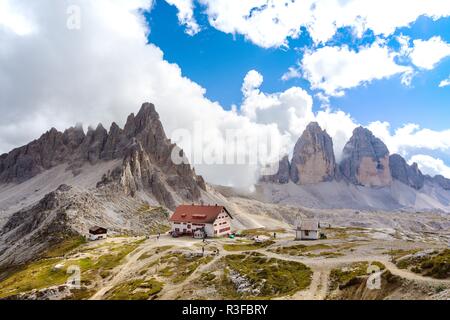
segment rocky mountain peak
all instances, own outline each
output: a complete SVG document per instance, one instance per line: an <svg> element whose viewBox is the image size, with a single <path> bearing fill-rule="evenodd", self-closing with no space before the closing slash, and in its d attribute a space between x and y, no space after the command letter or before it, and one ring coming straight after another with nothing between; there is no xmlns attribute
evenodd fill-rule
<svg viewBox="0 0 450 320"><path fill-rule="evenodd" d="M398 154L390 155L390 167L391 173L393 178L405 184L418 190L424 186L425 178L421 171L419 169L417 163L415 163L411 166L407 164L406 160Z"/></svg>
<svg viewBox="0 0 450 320"><path fill-rule="evenodd" d="M289 183L290 179L290 166L289 157L290 156L286 155L279 161L278 166L278 170L276 174L272 175L268 175L261 177L260 181L268 183L285 184Z"/></svg>
<svg viewBox="0 0 450 320"><path fill-rule="evenodd" d="M149 103L144 103L137 115L132 114L128 117L124 130L113 122L108 133L100 123L95 130L90 127L86 135L83 131L82 126L77 126L67 129L62 133L53 128L36 140L25 146L15 149L8 154L0 156L0 183L14 182L19 183L29 179L42 172L58 165L66 164L76 175L87 162L93 164L101 161L122 160L121 168L105 176L100 185L104 186L106 182L115 182L121 185L126 192L134 196L139 191L152 193L158 202L170 208L174 207L176 202L186 200L193 201L198 200L201 195L201 189L205 190L206 186L202 178L197 176L192 168L188 164L175 165L171 159L172 150L176 147L167 137L154 105Z"/></svg>
<svg viewBox="0 0 450 320"><path fill-rule="evenodd" d="M317 122L312 122L307 127L296 144L294 150L290 168L290 177L293 182L301 185L318 183L333 180L335 176L336 165L332 140L328 133L321 128Z"/></svg>
<svg viewBox="0 0 450 320"><path fill-rule="evenodd" d="M340 166L341 173L352 183L369 187L382 187L390 185L392 181L389 162L389 151L385 144L380 139L375 137L371 131L363 127L359 127L355 129L351 138L344 148L343 155L343 159Z"/></svg>

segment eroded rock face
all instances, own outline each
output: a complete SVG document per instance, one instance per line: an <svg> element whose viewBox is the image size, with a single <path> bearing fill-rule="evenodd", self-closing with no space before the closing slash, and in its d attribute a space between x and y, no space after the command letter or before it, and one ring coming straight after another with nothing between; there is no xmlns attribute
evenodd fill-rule
<svg viewBox="0 0 450 320"><path fill-rule="evenodd" d="M424 178L433 184L437 185L445 190L450 190L450 179L448 179L441 175L434 176L436 177L427 176Z"/></svg>
<svg viewBox="0 0 450 320"><path fill-rule="evenodd" d="M274 175L267 175L260 178L261 182L272 183L281 184L285 184L289 183L290 177L290 167L289 158L286 154L280 161L278 165L278 172Z"/></svg>
<svg viewBox="0 0 450 320"><path fill-rule="evenodd" d="M411 166L407 164L406 160L398 154L390 155L390 164L391 174L393 178L401 182L418 190L424 186L425 178L421 171L419 169L417 164L415 163Z"/></svg>
<svg viewBox="0 0 450 320"><path fill-rule="evenodd" d="M293 158L291 162L290 177L293 182L301 185L314 184L333 180L335 176L336 166L335 158L333 148L333 143L331 138L326 131L322 130L318 124L314 122L310 123L298 141L294 149Z"/></svg>
<svg viewBox="0 0 450 320"><path fill-rule="evenodd" d="M360 127L355 129L351 138L344 148L343 157L340 167L342 175L352 183L359 185L370 187L382 187L389 186L392 182L392 178L390 168L389 155L389 151L385 144L379 139L374 136L370 130Z"/></svg>

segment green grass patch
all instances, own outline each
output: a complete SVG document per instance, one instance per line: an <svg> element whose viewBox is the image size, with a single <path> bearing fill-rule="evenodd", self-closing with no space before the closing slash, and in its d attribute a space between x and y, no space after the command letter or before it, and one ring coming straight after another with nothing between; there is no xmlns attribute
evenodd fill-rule
<svg viewBox="0 0 450 320"><path fill-rule="evenodd" d="M399 249L395 250L390 250L386 252L383 253L391 256L393 262L395 263L400 259L408 255L412 255L415 254L421 250L418 249L406 250Z"/></svg>
<svg viewBox="0 0 450 320"><path fill-rule="evenodd" d="M330 289L334 290L339 287L345 287L349 283L355 278L363 276L369 276L368 272L369 264L368 262L358 262L354 263L348 267L344 268L333 269L330 274ZM375 265L381 270L385 270L387 268L380 262L375 261L370 264Z"/></svg>
<svg viewBox="0 0 450 320"><path fill-rule="evenodd" d="M62 257L66 255L68 253L79 247L81 245L86 243L86 239L84 237L80 236L74 236L76 237L72 237L65 240L60 243L53 246L44 253L43 257L46 258L51 258Z"/></svg>
<svg viewBox="0 0 450 320"><path fill-rule="evenodd" d="M77 301L82 300L86 300L93 296L96 292L96 290L89 289L85 287L83 287L79 289L71 289L71 296L64 299L65 300L72 300Z"/></svg>
<svg viewBox="0 0 450 320"><path fill-rule="evenodd" d="M166 246L159 247L155 249L144 253L140 256L138 260L144 260L152 257L157 254L164 252L174 247L170 245Z"/></svg>
<svg viewBox="0 0 450 320"><path fill-rule="evenodd" d="M281 260L267 257L263 255L251 253L247 255L227 255L224 259L227 269L221 283L220 289L226 298L239 299L251 299L255 298L262 299L266 299L293 294L298 291L308 288L311 283L312 271L305 265L299 262ZM238 273L247 279L251 285L252 289L256 289L257 294L253 291L245 293L239 293L230 279L228 270L232 270Z"/></svg>
<svg viewBox="0 0 450 320"><path fill-rule="evenodd" d="M271 229L259 228L257 229L249 229L238 232L238 235L244 237L253 237L258 236L273 237L274 233L278 234L283 233L287 232L286 231L285 229Z"/></svg>
<svg viewBox="0 0 450 320"><path fill-rule="evenodd" d="M34 289L42 289L53 286L62 285L67 281L68 277L65 267L57 270L53 268L61 260L55 259L50 259L30 263L24 266L1 282L0 283L0 298L4 298L10 296L30 291Z"/></svg>
<svg viewBox="0 0 450 320"><path fill-rule="evenodd" d="M246 243L236 244L227 244L223 245L224 250L233 252L236 251L248 251L262 249L267 247L275 243L274 241L265 241L263 242Z"/></svg>
<svg viewBox="0 0 450 320"><path fill-rule="evenodd" d="M106 295L106 300L148 300L158 294L163 288L164 284L154 279L145 280L141 279L139 280L131 280L121 284L108 291Z"/></svg>
<svg viewBox="0 0 450 320"><path fill-rule="evenodd" d="M355 227L348 227L346 228L328 228L326 229L327 233L327 238L330 239L347 239L354 236L361 237L366 237L369 235L363 232L367 229Z"/></svg>
<svg viewBox="0 0 450 320"><path fill-rule="evenodd" d="M210 284L217 278L215 274L207 272L208 273L202 273L200 277L200 281L203 283Z"/></svg>
<svg viewBox="0 0 450 320"><path fill-rule="evenodd" d="M324 250L329 250L334 248L330 246L325 244L306 245L301 244L292 246L284 247L279 247L275 249L269 250L271 251L278 254L284 254L293 256L297 256L308 255L308 253L315 251ZM309 254L312 256L315 254Z"/></svg>
<svg viewBox="0 0 450 320"><path fill-rule="evenodd" d="M163 207L159 206L153 207L147 204L143 204L137 211L142 214L161 214L167 217L169 216L169 212Z"/></svg>
<svg viewBox="0 0 450 320"><path fill-rule="evenodd" d="M163 268L159 270L158 275L166 278L170 278L172 282L176 284L182 282L188 278L199 266L209 263L213 258L208 256L187 256L182 253L171 253L161 258L158 262Z"/></svg>
<svg viewBox="0 0 450 320"><path fill-rule="evenodd" d="M96 258L86 258L80 259L70 263L79 265L81 269L81 281L86 284L91 283L100 278L103 279L108 278L112 274L112 270L121 264L127 255L136 250L139 245L142 241L135 241L137 242L121 245L112 249L111 248L111 253L102 255Z"/></svg>
<svg viewBox="0 0 450 320"><path fill-rule="evenodd" d="M430 254L418 257L414 256L408 257L400 260L395 264L400 268L405 269L409 269L414 272L425 276L434 278L439 279L446 279L450 278L450 249L446 249L441 251L437 251Z"/></svg>

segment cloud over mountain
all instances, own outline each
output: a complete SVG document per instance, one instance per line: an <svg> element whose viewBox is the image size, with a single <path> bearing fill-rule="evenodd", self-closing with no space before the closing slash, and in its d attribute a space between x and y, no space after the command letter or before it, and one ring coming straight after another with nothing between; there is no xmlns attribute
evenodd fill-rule
<svg viewBox="0 0 450 320"><path fill-rule="evenodd" d="M252 138L256 140L262 149L275 140L274 147L269 156L289 150L310 121L317 121L333 138L337 159L354 128L359 125L348 113L330 108L314 110L313 99L307 91L299 87L293 87L277 92L265 92L260 88L264 77L256 71L249 72L242 85L243 99L241 106L230 111L205 97L205 89L185 76L178 65L167 62L161 49L151 43L151 32L141 12L152 8L153 0L122 1L118 0L76 0L69 6L63 2L44 0L33 2L22 0L7 0L0 3L0 112L0 152L6 152L37 137L51 127L63 129L78 123L96 126L99 121L106 126L119 119L123 119L144 101L151 101L156 105L167 134L173 138L182 138L181 132L191 134L190 138L177 141L191 159L200 153L200 161L191 161L196 168L209 182L231 185L248 186L257 180L258 164L234 165L214 164L214 157L226 158L228 154L248 157L254 152ZM202 0L212 21L221 29L238 32L233 23L241 23L241 16L256 5L261 5L264 1L249 1L247 6L236 8L245 2L218 1L214 3ZM326 83L312 75L321 72L317 66L311 66L311 73L312 81L332 92L384 75L363 70L344 86L334 81L343 75L325 73ZM192 13L192 1L170 1L179 11L178 19L194 33L198 31ZM264 35L266 45L283 44L286 34L298 24L288 24L275 28L281 32L275 38L256 27L248 37L254 39ZM226 139L230 129L249 139L238 147ZM243 33L258 16L258 24L265 21L264 9L253 11L254 17L240 27ZM377 45L366 49L381 52L386 65L392 63L390 53ZM447 134L430 132L438 136L442 144L436 145L437 150L447 148ZM214 12L231 8L236 9L234 20ZM68 28L68 23L79 12L79 28ZM391 143L400 149L406 144L387 136ZM354 55L349 49L339 49L341 55ZM407 70L391 65L393 74ZM316 39L325 38L326 32L319 34L316 26ZM289 13L275 5L274 10L279 10L290 19ZM195 139L195 131L200 127L199 139ZM408 137L414 137L419 133L410 133ZM67 10L73 6L80 10ZM430 11L430 15L439 15Z"/></svg>

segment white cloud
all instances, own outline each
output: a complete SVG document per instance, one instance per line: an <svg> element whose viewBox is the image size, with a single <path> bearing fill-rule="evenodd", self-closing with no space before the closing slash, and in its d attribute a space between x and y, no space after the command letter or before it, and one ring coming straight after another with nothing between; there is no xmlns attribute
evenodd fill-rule
<svg viewBox="0 0 450 320"><path fill-rule="evenodd" d="M414 40L410 55L409 55L413 64L418 67L428 70L433 69L441 60L450 55L450 44L442 40L440 36L435 36L426 41L422 40Z"/></svg>
<svg viewBox="0 0 450 320"><path fill-rule="evenodd" d="M286 81L297 78L301 78L301 73L298 67L289 67L288 71L282 75L281 79L282 81Z"/></svg>
<svg viewBox="0 0 450 320"><path fill-rule="evenodd" d="M223 32L234 34L241 34L254 43L262 47L277 47L287 45L288 39L298 37L301 27L305 27L309 32L316 43L328 41L335 33L338 28L348 26L353 28L356 35L361 36L365 30L372 29L376 35L391 35L397 28L410 25L420 16L424 15L436 20L442 17L450 16L450 2L443 0L377 0L298 0L284 1L262 0L197 0L208 7L206 11L209 17L210 24Z"/></svg>
<svg viewBox="0 0 450 320"><path fill-rule="evenodd" d="M286 145L286 153L292 152L294 145L305 129L308 124L313 121L317 121L332 137L334 141L334 148L337 158L339 159L345 144L351 136L353 130L357 125L349 115L341 111L333 111L329 108L319 111L316 115L313 111L313 101L311 96L304 90L298 87L292 87L283 92L271 93L264 93L259 89L263 82L263 76L255 70L251 70L245 78L242 88L244 98L241 108L241 114L253 121L260 124L273 124L277 126L280 131L289 137L289 141Z"/></svg>
<svg viewBox="0 0 450 320"><path fill-rule="evenodd" d="M370 124L368 127L374 134L383 140L388 147L391 153L398 153L404 156L415 152L413 150L423 149L447 152L450 150L450 130L437 131L428 129L420 128L420 126L416 124L407 124L402 127L397 129L392 135L390 131L390 123L377 121Z"/></svg>
<svg viewBox="0 0 450 320"><path fill-rule="evenodd" d="M31 25L30 21L29 21L22 15L7 1L0 1L0 28L2 27L14 33L22 36L25 35L30 34L35 26Z"/></svg>
<svg viewBox="0 0 450 320"><path fill-rule="evenodd" d="M343 90L356 87L369 82L389 77L398 74L407 74L413 71L410 67L398 65L394 60L399 54L394 52L384 45L379 43L375 43L370 46L360 48L358 52L351 50L347 46L339 47L324 47L317 50L306 52L302 61L302 68L304 71L304 75L310 82L313 89L322 89L329 95L339 96L343 94Z"/></svg>
<svg viewBox="0 0 450 320"><path fill-rule="evenodd" d="M168 4L175 6L178 10L177 16L180 23L186 27L186 33L192 36L198 33L201 29L196 20L194 16L194 5L193 0L165 0Z"/></svg>
<svg viewBox="0 0 450 320"><path fill-rule="evenodd" d="M448 78L441 81L439 85L440 89L441 88L445 87L450 86L450 75Z"/></svg>
<svg viewBox="0 0 450 320"><path fill-rule="evenodd" d="M262 85L263 81L263 77L260 73L255 70L250 70L246 75L243 82L242 89L241 89L244 96L248 96L249 95L256 90Z"/></svg>
<svg viewBox="0 0 450 320"><path fill-rule="evenodd" d="M414 162L418 164L419 168L423 173L431 176L440 175L450 179L450 167L445 164L443 160L426 155L414 155L409 162L410 164L414 163Z"/></svg>

